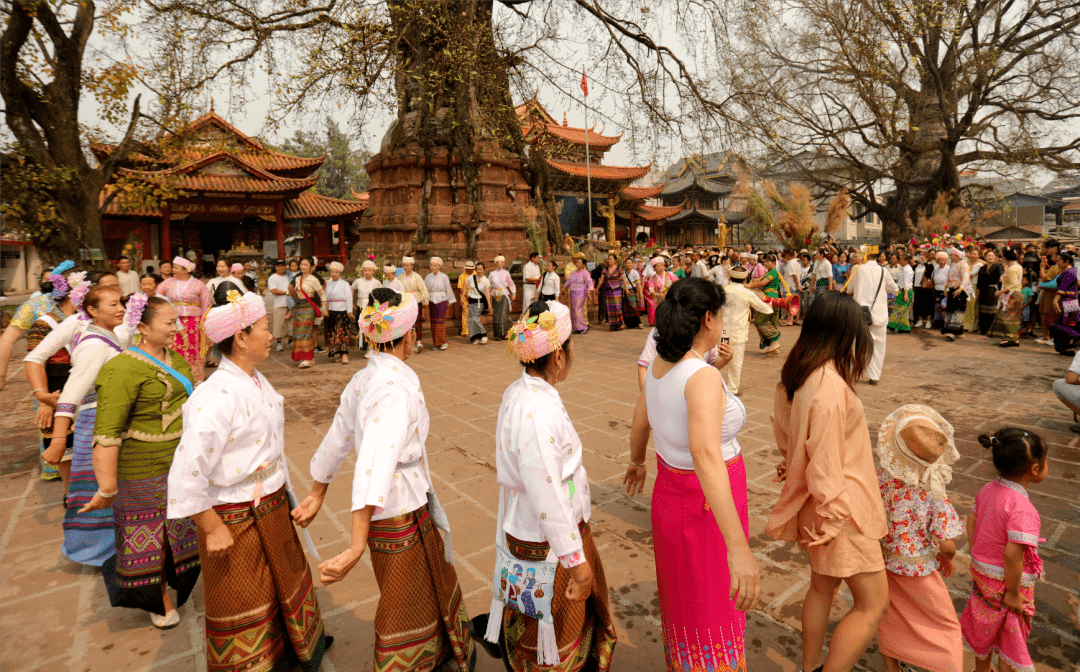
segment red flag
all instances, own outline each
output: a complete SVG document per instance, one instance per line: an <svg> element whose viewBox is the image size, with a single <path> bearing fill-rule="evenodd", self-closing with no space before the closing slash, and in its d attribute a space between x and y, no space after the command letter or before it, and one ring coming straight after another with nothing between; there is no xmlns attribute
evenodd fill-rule
<svg viewBox="0 0 1080 672"><path fill-rule="evenodd" d="M583 66L583 72L581 82L581 88L585 96L589 95L588 94L588 89L585 70Z"/></svg>

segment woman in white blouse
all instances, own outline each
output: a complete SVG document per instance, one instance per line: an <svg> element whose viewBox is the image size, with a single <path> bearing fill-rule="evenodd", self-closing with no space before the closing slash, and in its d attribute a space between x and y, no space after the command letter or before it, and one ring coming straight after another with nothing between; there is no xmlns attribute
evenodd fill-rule
<svg viewBox="0 0 1080 672"><path fill-rule="evenodd" d="M168 519L190 517L197 526L204 589L207 667L216 670L247 670L255 666L278 667L294 656L307 672L315 672L333 639L325 634L306 559L290 515L292 496L285 454L283 398L255 367L269 356L272 339L263 298L251 293L227 298L230 285L222 285L214 299L218 305L207 313L203 329L223 354L220 368L195 390L183 407L183 433L168 474ZM287 615L289 627L279 625Z"/></svg>
<svg viewBox="0 0 1080 672"><path fill-rule="evenodd" d="M68 429L74 424L74 438L64 520L64 540L62 550L65 557L82 564L100 567L115 554L115 534L111 499L117 492L101 492L95 478L93 464L94 430L97 406L95 381L102 366L125 349L130 341L128 330L119 330L125 320L119 287L97 285L87 291L85 286L72 291L72 302L83 309L93 322L75 321L74 345L70 348L72 368L57 403L53 424L53 440L42 457L51 464L58 464L65 452ZM90 503L96 494L109 500L109 507L80 513L81 508Z"/></svg>
<svg viewBox="0 0 1080 672"><path fill-rule="evenodd" d="M503 641L502 656L509 669L521 671L540 665L568 669L571 662L586 659L599 671L609 670L616 639L609 610L606 577L589 526L591 507L589 481L582 462L582 444L555 386L567 378L573 361L571 310L561 303L536 301L509 332L509 346L525 368L519 378L505 389L496 426L496 463L500 494L496 541L501 566L510 565L513 586L505 594L497 583L485 635L487 643ZM552 584L533 586L529 580L528 566L554 572ZM545 595L551 600L550 610L537 606ZM546 618L535 617L538 612L549 614Z"/></svg>
<svg viewBox="0 0 1080 672"><path fill-rule="evenodd" d="M560 277L556 260L554 258L546 260L546 271L543 275L539 287L539 295L541 300L548 301L554 301L558 298L560 291ZM525 305L525 310L529 307Z"/></svg>
<svg viewBox="0 0 1080 672"><path fill-rule="evenodd" d="M745 669L744 635L746 623L745 612L753 607L761 593L759 570L748 544L749 521L746 473L737 436L747 417L742 403L728 391L721 374L706 362L704 353L717 342L723 329L721 309L726 299L722 289L706 279L688 278L676 283L658 308L656 318L658 358L649 366L644 389L635 411L631 435L631 461L624 479L630 494L642 492L646 478L646 447L652 432L657 455L658 475L651 501L657 581L667 669ZM696 577L710 577L706 583Z"/></svg>
<svg viewBox="0 0 1080 672"><path fill-rule="evenodd" d="M352 283L352 288L356 293L356 311L361 311L368 306L371 291L382 286L382 282L374 277L377 267L374 261L369 259L364 261L361 267L362 276ZM371 358L372 351L368 346L365 340L361 338L358 345L365 350L365 358Z"/></svg>
<svg viewBox="0 0 1080 672"><path fill-rule="evenodd" d="M425 445L430 422L418 376L406 363L418 337L413 329L421 304L410 294L379 287L371 292L372 305L361 312L360 329L376 351L365 368L355 374L343 392L332 426L311 461L312 491L301 505L296 521L306 527L321 508L329 485L354 447L357 455L352 477L352 535L350 548L318 566L324 586L344 579L368 548L371 552L371 561L381 594L374 621L376 669L434 669L455 660L461 670L472 670L475 651L468 630L468 619L453 562L448 522L435 496L428 469ZM448 534L445 546L435 526Z"/></svg>
<svg viewBox="0 0 1080 672"><path fill-rule="evenodd" d="M325 322L325 338L329 355L337 362L349 364L348 354L351 344L351 323L353 319L352 289L347 282L340 278L345 267L340 262L334 261L329 264L331 279L326 283L325 291L328 313Z"/></svg>

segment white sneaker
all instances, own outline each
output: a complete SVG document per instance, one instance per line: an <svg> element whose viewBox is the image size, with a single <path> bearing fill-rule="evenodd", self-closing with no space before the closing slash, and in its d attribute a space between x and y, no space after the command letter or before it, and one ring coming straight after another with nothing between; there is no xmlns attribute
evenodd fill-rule
<svg viewBox="0 0 1080 672"><path fill-rule="evenodd" d="M480 339L480 343L483 344L487 344L488 342L488 338L485 336Z"/></svg>
<svg viewBox="0 0 1080 672"><path fill-rule="evenodd" d="M424 347L422 343L418 343L415 347L415 351L417 354L423 351Z"/></svg>
<svg viewBox="0 0 1080 672"><path fill-rule="evenodd" d="M280 341L276 344L276 351L279 352L283 351L283 347Z"/></svg>
<svg viewBox="0 0 1080 672"><path fill-rule="evenodd" d="M369 349L365 351L365 356L364 354L365 359L370 359L372 355L372 351L369 347Z"/></svg>
<svg viewBox="0 0 1080 672"><path fill-rule="evenodd" d="M442 351L447 350L448 346L449 345L445 343L440 346L437 349Z"/></svg>

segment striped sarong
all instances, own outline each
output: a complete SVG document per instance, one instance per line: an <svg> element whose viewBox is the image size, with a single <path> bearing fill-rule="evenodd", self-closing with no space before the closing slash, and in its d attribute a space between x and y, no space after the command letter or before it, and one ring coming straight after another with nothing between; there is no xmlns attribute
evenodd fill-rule
<svg viewBox="0 0 1080 672"><path fill-rule="evenodd" d="M118 480L118 493L113 503L116 537L116 554L101 567L111 605L141 609L161 615L165 614L161 585L163 578L178 593L174 605L178 608L185 603L201 574L196 527L190 518L166 519L166 511L168 470L159 475L141 480L127 480L122 477ZM169 452L167 458L170 463L175 442L160 444L144 443L140 445L150 460L154 460L153 449L163 445ZM121 450L132 451L132 440L128 439Z"/></svg>
<svg viewBox="0 0 1080 672"><path fill-rule="evenodd" d="M604 297L608 324L611 331L615 331L624 326L622 297L623 292L621 287L612 288L608 285L604 285Z"/></svg>
<svg viewBox="0 0 1080 672"><path fill-rule="evenodd" d="M287 493L284 486L254 507L252 502L217 505L213 507L231 533L235 543L223 557L212 558L201 552L206 546L205 533L198 531L204 588L207 665L208 672L273 671L291 669L291 660L298 659L304 672L315 672L321 665L325 647L325 634L308 564L291 518Z"/></svg>
<svg viewBox="0 0 1080 672"><path fill-rule="evenodd" d="M454 660L462 671L473 670L474 645L467 631L468 618L454 567L445 562L443 540L431 521L426 504L416 511L371 523L368 539L372 565L381 594L375 616L375 669L387 672L403 672L417 669L432 670Z"/></svg>
<svg viewBox="0 0 1080 672"><path fill-rule="evenodd" d="M314 359L315 339L314 321L315 317L313 307L306 301L298 301L293 311L293 332L292 355L293 361L310 361Z"/></svg>
<svg viewBox="0 0 1080 672"><path fill-rule="evenodd" d="M429 309L433 343L437 347L447 343L446 329L445 324L445 318L449 304L446 301L437 303L429 303Z"/></svg>
<svg viewBox="0 0 1080 672"><path fill-rule="evenodd" d="M552 589L552 613L560 659L559 665L539 667L537 663L538 620L509 608L503 610L504 663L515 672L577 672L586 668L603 672L611 669L612 654L617 640L608 605L608 591L604 569L587 523L579 522L579 530L585 556L593 572L593 593L586 601L573 602L567 599L565 593L570 577L569 571L558 564ZM507 549L514 557L532 562L545 561L550 547L546 542L523 541L507 535Z"/></svg>
<svg viewBox="0 0 1080 672"><path fill-rule="evenodd" d="M97 394L92 390L84 399L75 423L71 471L67 495L67 506L63 523L64 537L62 552L64 556L77 563L100 567L115 554L114 513L112 506L82 514L77 511L90 502L98 489L93 467L94 430ZM95 405L87 408L87 404Z"/></svg>

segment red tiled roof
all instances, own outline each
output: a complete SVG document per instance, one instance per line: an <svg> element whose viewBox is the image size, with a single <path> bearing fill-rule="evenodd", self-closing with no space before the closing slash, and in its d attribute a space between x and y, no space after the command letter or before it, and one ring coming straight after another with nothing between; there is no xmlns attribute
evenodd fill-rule
<svg viewBox="0 0 1080 672"><path fill-rule="evenodd" d="M619 192L619 197L625 201L643 200L657 196L665 189L666 182L657 186L649 187L628 187Z"/></svg>
<svg viewBox="0 0 1080 672"><path fill-rule="evenodd" d="M143 205L128 207L121 206L117 199L113 199L109 204L103 213L104 215L115 216L150 217L160 218L163 214L160 208ZM103 192L99 195L99 203L103 202L108 195Z"/></svg>
<svg viewBox="0 0 1080 672"><path fill-rule="evenodd" d="M515 107L515 113L521 120L530 112L538 114L543 120L553 124L557 122L538 101L535 96L533 98Z"/></svg>
<svg viewBox="0 0 1080 672"><path fill-rule="evenodd" d="M604 180L636 180L648 173L652 164L641 167L629 167L609 166L597 164L589 164L588 169L585 163L572 162L552 159L548 158L547 162L550 167L561 173L577 177L586 178L588 173L593 179Z"/></svg>
<svg viewBox="0 0 1080 672"><path fill-rule="evenodd" d="M586 142L586 133L588 137L589 147L607 148L617 144L621 139L622 134L615 136L608 136L597 133L591 129L586 129L550 124L538 123L522 127L523 135L528 136L532 133L547 133L561 140L574 144L584 146Z"/></svg>
<svg viewBox="0 0 1080 672"><path fill-rule="evenodd" d="M313 219L343 216L362 212L368 206L366 201L355 201L336 199L323 196L310 191L301 192L295 199L286 200L284 207L284 219Z"/></svg>
<svg viewBox="0 0 1080 672"><path fill-rule="evenodd" d="M370 196L369 192L365 192L359 193L354 190L350 189L351 194L353 199L367 203L369 202Z"/></svg>
<svg viewBox="0 0 1080 672"><path fill-rule="evenodd" d="M641 205L636 207L633 211L636 216L647 221L656 221L668 218L682 211L684 208L685 203L675 206L659 206Z"/></svg>
<svg viewBox="0 0 1080 672"><path fill-rule="evenodd" d="M271 150L241 150L228 152L252 165L265 170L295 170L307 168L316 169L324 162L325 156L311 158L294 156ZM163 157L153 157L137 152L128 155L125 160L135 163L166 164L185 164L195 161L209 153L219 153L205 148L189 146L181 148ZM100 162L115 150L116 144L107 144L91 143L91 149Z"/></svg>
<svg viewBox="0 0 1080 672"><path fill-rule="evenodd" d="M172 188L188 191L201 191L255 193L274 193L305 190L315 185L319 181L317 177L297 179L277 176L233 154L225 152L217 152L202 157L190 163L158 171L141 171L123 168L117 172L121 175L150 181L157 180L167 181ZM218 175L197 173L200 169L220 161L227 161L244 171L247 175Z"/></svg>

